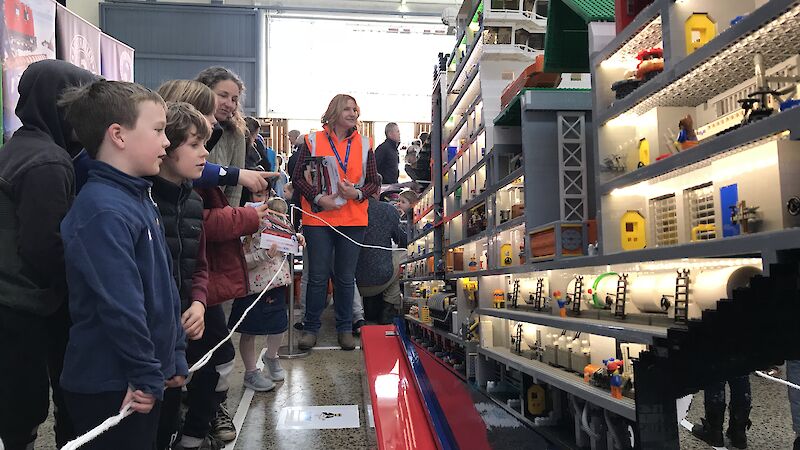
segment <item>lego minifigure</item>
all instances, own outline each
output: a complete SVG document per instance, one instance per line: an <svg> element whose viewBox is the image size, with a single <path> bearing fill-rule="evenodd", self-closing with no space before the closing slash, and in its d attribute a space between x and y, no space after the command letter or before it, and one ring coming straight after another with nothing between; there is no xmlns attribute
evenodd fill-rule
<svg viewBox="0 0 800 450"><path fill-rule="evenodd" d="M468 263L469 271L477 271L478 269L478 264L474 255L470 258L470 262Z"/></svg>
<svg viewBox="0 0 800 450"><path fill-rule="evenodd" d="M610 390L612 398L621 399L622 397L622 388L623 382L621 374L624 364L623 360L617 360L613 358L610 358L602 361L606 366L609 377L610 385Z"/></svg>
<svg viewBox="0 0 800 450"><path fill-rule="evenodd" d="M685 150L693 147L698 144L698 139L694 129L693 120L690 114L680 120L678 125L680 130L677 139L677 141L680 145L681 150Z"/></svg>
<svg viewBox="0 0 800 450"><path fill-rule="evenodd" d="M567 299L562 300L562 293L559 291L554 291L553 293L553 297L556 301L559 309L559 313L560 317L564 318L567 317L566 310Z"/></svg>

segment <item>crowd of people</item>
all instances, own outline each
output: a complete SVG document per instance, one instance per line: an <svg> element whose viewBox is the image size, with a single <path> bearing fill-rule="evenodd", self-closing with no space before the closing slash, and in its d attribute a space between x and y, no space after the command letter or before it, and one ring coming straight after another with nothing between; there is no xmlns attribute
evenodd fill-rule
<svg viewBox="0 0 800 450"><path fill-rule="evenodd" d="M50 60L31 64L20 79L17 113L23 124L0 151L0 243L5 255L0 260L0 356L8 369L0 372L0 399L15 408L0 408L0 439L7 450L30 449L47 417L52 389L56 445L60 447L124 409L134 413L83 447L102 449L213 449L235 439L237 431L225 404L236 352L227 335L236 326L246 388L268 392L287 376L276 354L288 327L287 290L293 284L294 272L277 246L262 248L260 234L268 227L296 237L304 252L303 292L305 308L299 347L314 348L332 279L337 337L342 350L355 349L354 333L363 322L363 302L381 304L380 322L389 322L399 309L399 258L408 241L401 217L409 218L417 195L408 191L381 202L382 181L371 139L358 133L359 106L351 95L335 95L321 119L322 130L303 135L295 129L287 135L295 145L286 163L262 138L258 121L244 116L240 105L246 86L236 74L222 66L205 69L193 80L171 80L154 91L134 83L107 81L64 61ZM264 370L258 369L257 336L265 336ZM394 164L393 182L397 182L399 159L378 151L377 156ZM395 125L386 129L387 139L400 139Z"/></svg>

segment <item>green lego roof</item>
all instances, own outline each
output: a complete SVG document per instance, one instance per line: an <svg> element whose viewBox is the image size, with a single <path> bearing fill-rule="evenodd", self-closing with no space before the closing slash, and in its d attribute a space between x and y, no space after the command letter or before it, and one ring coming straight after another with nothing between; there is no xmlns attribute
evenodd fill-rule
<svg viewBox="0 0 800 450"><path fill-rule="evenodd" d="M613 0L561 0L577 14L583 18L585 22L611 22L615 21L615 6Z"/></svg>
<svg viewBox="0 0 800 450"><path fill-rule="evenodd" d="M496 116L492 123L496 126L521 126L522 111L521 98L528 91L557 92L588 92L588 89L576 88L537 88L525 87L527 88L522 88L501 113Z"/></svg>
<svg viewBox="0 0 800 450"><path fill-rule="evenodd" d="M549 4L545 50L545 59L544 68L545 72L566 73L586 73L590 72L589 61L588 38L588 22L610 22L615 20L614 13L614 0L551 0Z"/></svg>

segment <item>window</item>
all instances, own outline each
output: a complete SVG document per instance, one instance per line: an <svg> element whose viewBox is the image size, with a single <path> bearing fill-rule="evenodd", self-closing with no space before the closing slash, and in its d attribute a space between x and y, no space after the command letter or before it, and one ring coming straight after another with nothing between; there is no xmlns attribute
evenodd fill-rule
<svg viewBox="0 0 800 450"><path fill-rule="evenodd" d="M484 44L512 44L512 27L486 27L484 34Z"/></svg>
<svg viewBox="0 0 800 450"><path fill-rule="evenodd" d="M491 9L496 10L519 10L519 0L491 0Z"/></svg>
<svg viewBox="0 0 800 450"><path fill-rule="evenodd" d="M527 46L530 33L523 29L518 29L516 30L515 31L515 38L514 42L516 45L520 45Z"/></svg>
<svg viewBox="0 0 800 450"><path fill-rule="evenodd" d="M545 33L530 33L528 41L528 47L537 50L544 50L545 44Z"/></svg>
<svg viewBox="0 0 800 450"><path fill-rule="evenodd" d="M650 208L650 215L653 219L654 235L657 246L674 245L678 244L677 210L675 194L667 195L649 200Z"/></svg>
<svg viewBox="0 0 800 450"><path fill-rule="evenodd" d="M549 0L537 0L536 3L536 14L541 17L546 18L548 14L548 8Z"/></svg>
<svg viewBox="0 0 800 450"><path fill-rule="evenodd" d="M687 216L689 219L689 236L692 241L708 240L716 238L715 227L715 216L713 187L711 183L706 184L690 188L684 191L685 204L687 205Z"/></svg>

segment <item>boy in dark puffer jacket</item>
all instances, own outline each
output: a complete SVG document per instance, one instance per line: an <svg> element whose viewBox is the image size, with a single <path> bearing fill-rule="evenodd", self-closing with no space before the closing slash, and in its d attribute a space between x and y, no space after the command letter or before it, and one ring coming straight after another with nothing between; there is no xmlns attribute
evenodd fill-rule
<svg viewBox="0 0 800 450"><path fill-rule="evenodd" d="M202 337L204 329L204 317L208 293L208 277L203 228L203 202L199 195L193 191L191 181L201 176L208 152L203 145L211 133L211 128L204 116L189 103L168 103L165 133L171 144L165 149L167 154L160 167L159 175L148 178L153 184L152 194L160 213L173 263L172 267L181 302L182 324L189 340L197 340ZM181 388L170 388L165 390L157 437L157 446L159 450L169 449L176 440L180 421L180 406Z"/></svg>

